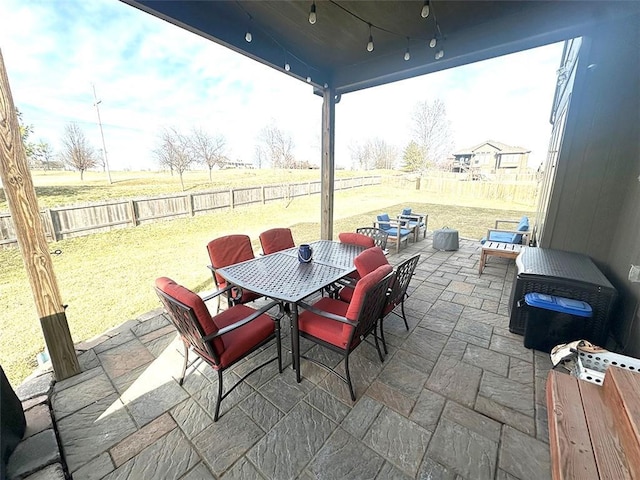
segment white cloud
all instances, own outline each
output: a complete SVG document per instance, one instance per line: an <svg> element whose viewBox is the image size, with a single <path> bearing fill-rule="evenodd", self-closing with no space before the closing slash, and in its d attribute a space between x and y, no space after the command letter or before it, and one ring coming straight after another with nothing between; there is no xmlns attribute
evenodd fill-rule
<svg viewBox="0 0 640 480"><path fill-rule="evenodd" d="M35 126L34 138L47 140L56 149L66 122L78 122L96 148L101 147L91 84L96 86L111 168L154 168L152 152L158 132L164 125L186 130L196 126L226 136L229 156L252 161L258 133L271 119L293 136L299 158L320 162L321 99L313 94L310 86L120 2L103 0L50 2L27 2L12 0L0 2L0 42L14 99L26 122ZM456 146L461 149L489 138L532 149L538 159L543 159L550 130L548 120L561 48L556 45L345 95L337 106L336 161L349 166L349 144L373 137L381 137L402 149L410 139L412 109L417 101L442 98L456 133Z"/></svg>

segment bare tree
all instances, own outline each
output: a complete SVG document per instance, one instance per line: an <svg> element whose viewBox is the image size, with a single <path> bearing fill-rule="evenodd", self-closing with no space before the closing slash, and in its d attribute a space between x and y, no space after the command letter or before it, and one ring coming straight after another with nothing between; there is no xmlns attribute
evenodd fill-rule
<svg viewBox="0 0 640 480"><path fill-rule="evenodd" d="M192 153L195 161L207 166L209 170L209 178L212 182L212 169L216 166L222 166L224 159L224 148L226 144L224 136L218 135L214 137L203 130L198 128L194 128L190 137Z"/></svg>
<svg viewBox="0 0 640 480"><path fill-rule="evenodd" d="M375 168L380 169L393 169L397 162L398 154L396 147L390 145L384 140L378 137L368 140L369 147L373 160Z"/></svg>
<svg viewBox="0 0 640 480"><path fill-rule="evenodd" d="M367 139L363 144L356 143L352 143L350 147L352 162L364 170L376 169L393 169L397 162L398 154L397 150L394 146L387 144L385 140L378 138Z"/></svg>
<svg viewBox="0 0 640 480"><path fill-rule="evenodd" d="M423 172L429 167L439 164L444 161L451 152L453 146L451 124L447 117L445 106L441 99L436 99L431 103L424 101L418 103L414 109L412 118L413 122L413 139L421 149L422 153L422 160L419 165L415 165L416 171Z"/></svg>
<svg viewBox="0 0 640 480"><path fill-rule="evenodd" d="M65 164L70 167L79 171L82 180L85 171L97 165L97 162L94 149L88 142L84 134L80 128L76 123L71 123L66 126L62 141L62 147L61 156Z"/></svg>
<svg viewBox="0 0 640 480"><path fill-rule="evenodd" d="M369 170L373 168L373 163L372 154L370 150L370 145L367 143L362 144L354 142L349 147L353 164L363 170Z"/></svg>
<svg viewBox="0 0 640 480"><path fill-rule="evenodd" d="M258 158L268 158L273 168L295 168L295 158L293 154L294 143L291 137L288 133L282 131L276 126L273 123L263 128L259 136L260 143L258 153Z"/></svg>
<svg viewBox="0 0 640 480"><path fill-rule="evenodd" d="M179 175L182 191L185 191L183 178L183 174L195 161L191 151L189 138L184 135L179 133L175 128L165 128L161 134L159 139L159 143L154 153L160 165L169 168L171 172L176 171Z"/></svg>

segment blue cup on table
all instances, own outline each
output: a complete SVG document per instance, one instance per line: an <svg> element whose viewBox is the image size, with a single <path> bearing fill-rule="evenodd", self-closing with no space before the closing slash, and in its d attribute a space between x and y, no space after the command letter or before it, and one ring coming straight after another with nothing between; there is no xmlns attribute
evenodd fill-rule
<svg viewBox="0 0 640 480"><path fill-rule="evenodd" d="M301 244L299 247L298 252L298 256L299 262L303 263L307 263L311 262L312 258L312 249L310 245L306 244Z"/></svg>

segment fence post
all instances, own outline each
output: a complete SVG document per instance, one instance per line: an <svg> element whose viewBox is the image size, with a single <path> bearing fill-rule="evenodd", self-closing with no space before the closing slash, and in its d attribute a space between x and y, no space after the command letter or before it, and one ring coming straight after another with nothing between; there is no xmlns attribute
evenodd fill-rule
<svg viewBox="0 0 640 480"><path fill-rule="evenodd" d="M53 218L53 214L50 208L45 210L45 214L46 226L45 231L48 229L50 233L52 240L57 242L58 240L58 235L54 225Z"/></svg>
<svg viewBox="0 0 640 480"><path fill-rule="evenodd" d="M136 216L135 201L132 199L128 201L129 212L132 226L137 226L138 222Z"/></svg>
<svg viewBox="0 0 640 480"><path fill-rule="evenodd" d="M264 184L261 188L261 196L262 204L264 204L266 203L265 190Z"/></svg>
<svg viewBox="0 0 640 480"><path fill-rule="evenodd" d="M191 217L195 216L193 199L193 194L188 194L187 196L188 206L189 212Z"/></svg>
<svg viewBox="0 0 640 480"><path fill-rule="evenodd" d="M234 209L234 189L230 189L230 208L233 209Z"/></svg>

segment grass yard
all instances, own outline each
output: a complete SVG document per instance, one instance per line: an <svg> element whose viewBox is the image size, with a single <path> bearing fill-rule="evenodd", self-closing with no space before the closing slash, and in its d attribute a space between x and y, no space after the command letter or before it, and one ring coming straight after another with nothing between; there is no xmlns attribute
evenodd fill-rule
<svg viewBox="0 0 640 480"><path fill-rule="evenodd" d="M152 287L157 276L168 276L196 291L210 290L212 283L205 244L212 239L229 233L246 233L252 238L255 252L259 251L258 233L274 226L290 226L297 244L318 239L320 234L320 195L296 198L290 203L279 201L264 205L246 206L191 218L170 221L61 241L51 245L53 249L60 249L64 253L52 259L64 303L69 305L66 312L73 339L77 342L95 337L108 329L160 306ZM411 206L415 211L429 213L429 231L446 226L458 229L463 237L480 239L497 218L518 218L524 213L532 215L532 205L514 205L496 200L486 201L473 198L450 198L425 192L383 185L337 192L335 198L334 237L341 231L354 231L357 226L370 226L377 213L386 212L394 216L405 206ZM12 384L16 386L34 370L36 354L44 349L44 342L19 249L0 249L1 274L0 309L3 313L0 343L0 362Z"/></svg>
<svg viewBox="0 0 640 480"><path fill-rule="evenodd" d="M108 184L106 173L91 171L85 172L83 182L79 178L79 173L66 171L33 171L32 176L40 209L117 199L147 197L174 193L182 191L178 174L172 175L168 172L129 172L117 171L111 172L112 184ZM201 170L188 171L183 174L186 192L225 189L260 185L316 181L320 179L320 170L225 169L212 171L212 181L209 180L209 172ZM360 172L337 170L336 178L396 174L399 172L379 171ZM0 212L8 211L4 191L0 188Z"/></svg>

